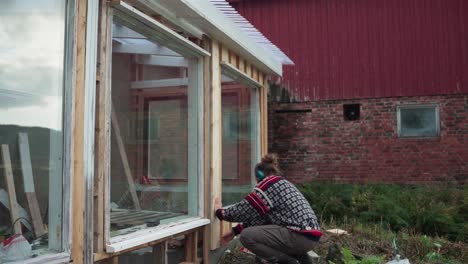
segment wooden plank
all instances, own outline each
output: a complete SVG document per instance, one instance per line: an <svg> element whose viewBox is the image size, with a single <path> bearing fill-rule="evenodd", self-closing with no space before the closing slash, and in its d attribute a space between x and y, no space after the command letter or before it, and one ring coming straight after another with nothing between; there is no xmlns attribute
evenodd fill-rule
<svg viewBox="0 0 468 264"><path fill-rule="evenodd" d="M193 231L195 232L190 233L186 236L185 245L185 261L195 263L197 260L198 256L197 251L198 253L198 230Z"/></svg>
<svg viewBox="0 0 468 264"><path fill-rule="evenodd" d="M27 133L19 133L19 147L24 189L29 210L35 235L39 237L46 233L43 222L38 202L35 191L33 175L32 167L31 162L29 142Z"/></svg>
<svg viewBox="0 0 468 264"><path fill-rule="evenodd" d="M84 172L83 166L84 160L83 149L84 141L84 137L83 133L84 129L85 75L85 56L87 15L87 1L78 1L76 4L76 9L75 23L76 27L75 38L75 67L74 100L74 109L72 143L71 147L73 160L72 165L73 175L71 184L72 188L72 243L71 258L73 263L78 264L82 264L84 259L84 245L83 240L84 226L84 182L83 178Z"/></svg>
<svg viewBox="0 0 468 264"><path fill-rule="evenodd" d="M94 193L94 252L104 252L106 228L105 217L108 212L106 205L106 190L105 186L108 177L109 151L110 128L109 119L110 94L109 79L111 48L111 30L112 26L111 22L109 1L101 1L100 6L100 13L98 51L99 53L97 66L99 66L97 73L101 78L97 84L96 101L96 122L95 145L95 151L96 155L95 162Z"/></svg>
<svg viewBox="0 0 468 264"><path fill-rule="evenodd" d="M120 128L117 117L114 110L111 110L111 118L112 128L116 137L116 139L121 159L122 163L124 167L124 171L126 176L129 187L129 191L136 210L141 210L140 204L136 192L135 183L133 178L125 148L121 135Z"/></svg>
<svg viewBox="0 0 468 264"><path fill-rule="evenodd" d="M14 234L22 234L21 225L19 218L19 210L18 206L14 181L11 162L9 149L8 145L3 144L1 145L2 151L2 158L4 169L4 175L5 179L6 187L8 194L10 206L10 211L11 221L14 226Z"/></svg>
<svg viewBox="0 0 468 264"><path fill-rule="evenodd" d="M204 202L203 206L204 210L204 217L209 219L212 214L211 211L210 188L211 158L210 151L211 143L210 145L211 135L210 125L211 123L210 111L211 107L210 103L211 93L209 92L211 87L211 65L212 61L211 58L205 57L204 60L204 103L204 126L204 169L205 167L204 174L203 182L204 190ZM210 238L210 228L207 226L203 226L203 260L205 264L209 264ZM205 36L202 40L202 47L210 52L211 52L211 40Z"/></svg>
<svg viewBox="0 0 468 264"><path fill-rule="evenodd" d="M229 51L226 47L222 46L221 47L221 61L223 61L229 63Z"/></svg>
<svg viewBox="0 0 468 264"><path fill-rule="evenodd" d="M212 59L210 72L211 80L211 91L210 89L211 96L210 100L211 110L211 122L210 126L211 130L210 132L211 136L211 182L210 198L211 204L210 203L211 234L211 249L214 250L220 246L220 222L213 214L214 203L215 199L221 199L222 191L221 174L222 176L222 119L221 96L221 73L219 61L219 53L218 43L216 40L212 40Z"/></svg>
<svg viewBox="0 0 468 264"><path fill-rule="evenodd" d="M237 64L239 64L238 68L240 71L245 73L245 60L241 58L239 58L239 63Z"/></svg>
<svg viewBox="0 0 468 264"><path fill-rule="evenodd" d="M262 123L261 131L262 139L261 152L262 156L268 153L268 100L267 102L268 96L268 84L266 78L264 78L264 82L263 84L264 86L260 89L262 102L261 115L262 120L261 125Z"/></svg>
<svg viewBox="0 0 468 264"><path fill-rule="evenodd" d="M154 264L168 264L167 251L167 241L165 241L155 246L153 246L152 255L152 260Z"/></svg>
<svg viewBox="0 0 468 264"><path fill-rule="evenodd" d="M202 230L203 234L202 233L203 239L202 237L203 244L202 255L202 259L204 264L210 264L210 257L209 253L210 249L209 244L210 246L209 239L210 237L209 228L205 226Z"/></svg>

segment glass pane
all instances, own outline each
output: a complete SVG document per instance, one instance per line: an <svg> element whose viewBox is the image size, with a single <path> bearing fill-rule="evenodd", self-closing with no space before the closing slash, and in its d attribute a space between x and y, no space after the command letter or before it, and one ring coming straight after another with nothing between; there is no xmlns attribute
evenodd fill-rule
<svg viewBox="0 0 468 264"><path fill-rule="evenodd" d="M222 201L224 205L232 204L241 200L247 194L251 192L254 182L254 174L253 169L259 158L259 107L257 89L248 87L242 84L232 81L227 77L223 76L222 91L222 104L223 134L222 163L223 171L222 182L223 186Z"/></svg>
<svg viewBox="0 0 468 264"><path fill-rule="evenodd" d="M421 107L422 108L404 108L400 109L401 121L401 136L436 136L437 134L436 109L436 107L429 107L425 108Z"/></svg>
<svg viewBox="0 0 468 264"><path fill-rule="evenodd" d="M193 65L194 60L177 53L118 23L114 23L113 29L112 78L112 98L113 108L111 143L111 231L122 230L111 234L116 235L127 232L126 228L136 226L144 227L173 221L191 215L198 215L198 175L197 158L198 112L192 102L196 95L197 88L191 81L196 70Z"/></svg>
<svg viewBox="0 0 468 264"><path fill-rule="evenodd" d="M0 1L0 144L3 144L5 150L2 154L0 173L0 241L15 233L13 226L18 224L32 251L25 250L25 256L61 249L62 197L62 160L63 124L62 120L63 106L63 77L65 18L66 1L53 0L28 1L24 0ZM14 184L19 210L16 214L9 210L9 198L14 192L6 186L7 178ZM0 262L11 260L11 256L0 255ZM12 170L12 177L8 177L6 171L9 166ZM10 156L10 163L6 160Z"/></svg>

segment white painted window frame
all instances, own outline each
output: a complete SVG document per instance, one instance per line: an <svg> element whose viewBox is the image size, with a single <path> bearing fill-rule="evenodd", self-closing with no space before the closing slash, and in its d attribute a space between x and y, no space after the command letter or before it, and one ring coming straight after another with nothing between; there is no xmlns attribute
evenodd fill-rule
<svg viewBox="0 0 468 264"><path fill-rule="evenodd" d="M252 124L257 124L253 129L254 129L256 143L255 147L251 151L252 160L251 161L251 168L253 172L255 166L261 158L261 127L260 98L260 94L259 90L264 89L263 85L258 82L243 72L239 70L234 66L228 62L222 61L221 64L221 70L224 75L252 89L251 99L252 107L255 111L254 115L250 116ZM253 173L252 172L251 181L252 189L257 183Z"/></svg>
<svg viewBox="0 0 468 264"><path fill-rule="evenodd" d="M112 20L116 19L119 23L124 25L158 43L163 43L178 53L188 57L188 76L187 80L188 90L187 94L188 98L189 130L198 132L189 134L188 158L189 168L188 182L189 208L188 216L182 220L154 227L144 228L129 234L110 237L110 185L111 179L109 166L106 174L105 198L105 243L106 251L116 253L153 241L171 237L176 234L200 227L209 224L209 220L201 218L204 212L204 187L203 180L204 166L203 131L204 127L203 118L204 109L203 100L204 75L203 68L203 57L212 55L210 53L155 20L129 5L121 1L119 5L113 7L111 14ZM108 63L112 66L112 50L108 49ZM109 74L107 83L111 84L111 72ZM110 149L110 136L107 140L108 149ZM197 177L190 177L195 170ZM109 115L106 122L111 122ZM134 22L141 27L135 26Z"/></svg>
<svg viewBox="0 0 468 264"><path fill-rule="evenodd" d="M66 263L70 263L71 237L71 210L72 206L71 199L71 195L72 155L72 151L71 146L73 121L72 117L73 109L73 91L75 67L74 57L75 41L75 22L76 0L67 0L66 5L64 51L63 86L63 143L62 152L63 150L62 176L61 180L55 182L56 188L49 187L49 196L61 197L61 199L54 199L60 201L62 205L59 205L60 216L57 221L61 221L61 226L60 231L61 235L55 246L58 253L52 253L46 254L33 258L16 261L10 263L34 264L47 262L53 264ZM51 214L50 210L52 209L49 203L49 215ZM55 214L59 212L51 212ZM56 191L59 187L59 192Z"/></svg>
<svg viewBox="0 0 468 264"><path fill-rule="evenodd" d="M438 104L432 104L428 103L430 104L406 104L398 105L397 108L397 133L399 138L434 138L440 136L440 109ZM402 135L402 129L401 110L404 109L422 109L424 108L433 108L435 112L436 131L436 135L427 136L421 135Z"/></svg>

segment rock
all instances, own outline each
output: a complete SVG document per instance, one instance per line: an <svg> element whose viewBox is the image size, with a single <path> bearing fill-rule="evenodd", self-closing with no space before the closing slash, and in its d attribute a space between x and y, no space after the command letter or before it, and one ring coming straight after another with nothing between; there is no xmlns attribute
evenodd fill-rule
<svg viewBox="0 0 468 264"><path fill-rule="evenodd" d="M389 262L385 263L388 264L410 264L409 260L407 259L404 259L400 260L393 260Z"/></svg>
<svg viewBox="0 0 468 264"><path fill-rule="evenodd" d="M315 253L315 252L311 250L305 255L301 257L300 262L302 264L321 264L319 255Z"/></svg>

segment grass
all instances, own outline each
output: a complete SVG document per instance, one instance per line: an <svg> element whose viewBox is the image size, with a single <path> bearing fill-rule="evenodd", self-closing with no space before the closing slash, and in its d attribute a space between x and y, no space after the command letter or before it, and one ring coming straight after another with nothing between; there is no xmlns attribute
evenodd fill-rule
<svg viewBox="0 0 468 264"><path fill-rule="evenodd" d="M390 259L394 253L392 243L396 241L400 255L409 259L411 263L433 263L456 264L468 263L468 188L455 186L405 186L376 184L370 185L337 184L331 183L308 183L299 187L320 218L325 228L341 228L351 233L346 236L338 236L327 234L317 248L319 255L325 257L330 246L335 243L343 248L342 253L346 255L347 250L361 259L352 259L349 254L346 264L363 264L384 263Z"/></svg>

